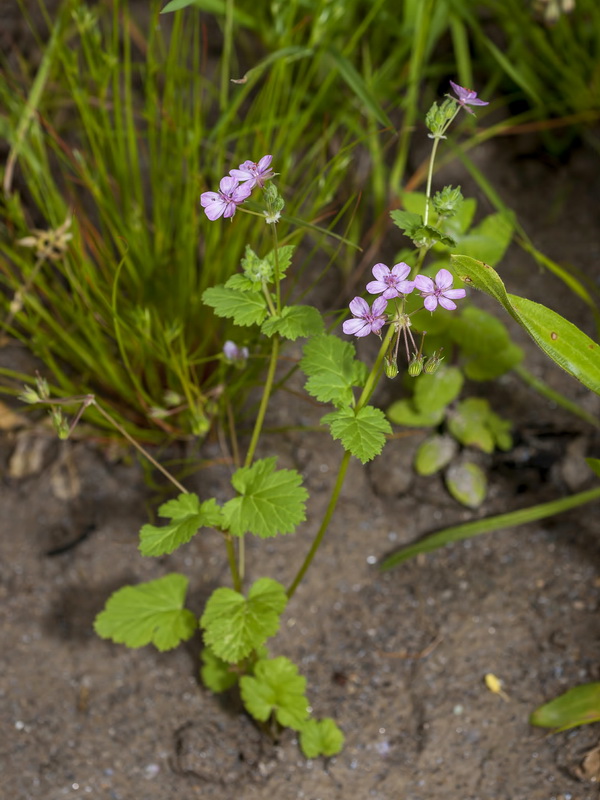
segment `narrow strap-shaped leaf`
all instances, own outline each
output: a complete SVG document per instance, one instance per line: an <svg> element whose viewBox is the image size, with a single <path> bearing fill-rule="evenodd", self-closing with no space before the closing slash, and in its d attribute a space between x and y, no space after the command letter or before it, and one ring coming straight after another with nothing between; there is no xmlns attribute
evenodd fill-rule
<svg viewBox="0 0 600 800"><path fill-rule="evenodd" d="M406 547L393 554L382 563L381 569L386 570L396 566L422 553L431 552L452 542L458 541L505 528L512 527L545 518L571 509L595 500L600 499L600 488L596 488L557 500L508 513L478 520L472 522L450 527L426 537L420 541ZM595 464L591 467L597 469L600 476L600 467Z"/></svg>
<svg viewBox="0 0 600 800"><path fill-rule="evenodd" d="M594 392L600 393L600 346L570 322L557 313L540 304L518 296L507 293L504 284L495 270L485 263L466 256L454 255L451 259L451 269L455 275L469 285L488 294L498 301L505 309L529 334L543 351L562 368Z"/></svg>

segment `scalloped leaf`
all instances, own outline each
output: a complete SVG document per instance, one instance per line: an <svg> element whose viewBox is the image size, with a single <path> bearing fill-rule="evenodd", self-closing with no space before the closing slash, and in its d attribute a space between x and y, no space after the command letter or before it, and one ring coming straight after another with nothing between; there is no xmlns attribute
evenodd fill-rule
<svg viewBox="0 0 600 800"><path fill-rule="evenodd" d="M256 461L252 466L238 469L232 476L232 485L241 495L227 502L222 509L225 528L235 536L241 536L247 532L265 538L292 532L305 518L305 504L309 494L302 485L302 476L295 470L275 470L276 456Z"/></svg>
<svg viewBox="0 0 600 800"><path fill-rule="evenodd" d="M237 683L240 677L238 673L230 668L230 664L217 656L210 647L205 647L201 652L202 665L200 671L201 678L205 686L211 691L215 693L221 693L226 691Z"/></svg>
<svg viewBox="0 0 600 800"><path fill-rule="evenodd" d="M461 255L451 256L451 270L455 276L477 289L485 292L498 301L505 309L529 334L543 351L563 369L590 389L596 393L600 393L600 346L574 325L555 312L542 305L515 295L508 294L502 281L493 268L483 262Z"/></svg>
<svg viewBox="0 0 600 800"><path fill-rule="evenodd" d="M271 336L277 333L286 339L293 341L301 337L312 337L323 333L324 329L323 317L317 309L311 306L301 305L287 306L282 309L280 317L269 317L262 325L261 330L266 336Z"/></svg>
<svg viewBox="0 0 600 800"><path fill-rule="evenodd" d="M332 437L341 440L344 449L351 452L355 456L364 464L373 459L376 455L380 454L385 444L386 436L392 434L392 429L383 412L375 407L367 405L355 413L354 409L348 408L339 409L323 417L320 423L329 425Z"/></svg>
<svg viewBox="0 0 600 800"><path fill-rule="evenodd" d="M156 580L132 586L126 586L114 592L108 600L104 610L97 615L94 624L94 629L99 636L126 645L131 648L139 648L151 643L161 651L173 649L182 641L189 640L197 629L197 617L183 606L188 585L188 579L182 575L174 573Z"/></svg>
<svg viewBox="0 0 600 800"><path fill-rule="evenodd" d="M204 631L204 642L217 657L228 663L238 663L249 655L278 631L281 617L287 603L287 597L284 587L276 581L268 578L261 578L254 583L250 589L247 600L241 593L227 587L220 587L214 591L207 602L204 612L200 620L200 625Z"/></svg>
<svg viewBox="0 0 600 800"><path fill-rule="evenodd" d="M293 662L283 656L271 659L258 661L255 666L253 676L243 676L240 681L240 685L242 700L248 712L258 721L266 722L273 713L280 724L297 731L301 730L310 713L308 700L305 695L306 679L298 673L298 668Z"/></svg>
<svg viewBox="0 0 600 800"><path fill-rule="evenodd" d="M190 541L201 527L219 527L222 521L221 510L213 498L201 503L198 496L192 493L182 493L176 498L161 505L158 511L159 516L172 519L170 523L162 526L147 524L141 528L139 549L143 556L159 556L171 553L180 546Z"/></svg>
<svg viewBox="0 0 600 800"><path fill-rule="evenodd" d="M367 377L367 369L365 364L355 358L355 350L353 345L340 339L336 336L324 334L313 338L304 346L300 367L308 379L304 387L308 392L322 402L331 402L337 406L346 406L351 404L353 400L352 386L363 386Z"/></svg>
<svg viewBox="0 0 600 800"><path fill-rule="evenodd" d="M202 296L203 302L212 308L217 316L232 319L237 326L250 326L254 324L261 324L265 319L267 315L266 301L263 295L259 293L230 288L223 286L215 286L205 290Z"/></svg>
<svg viewBox="0 0 600 800"><path fill-rule="evenodd" d="M308 758L315 758L321 755L328 757L335 755L341 751L343 747L345 739L344 735L340 729L332 718L324 718L320 720L310 719L306 721L302 727L300 734L300 746L305 757Z"/></svg>

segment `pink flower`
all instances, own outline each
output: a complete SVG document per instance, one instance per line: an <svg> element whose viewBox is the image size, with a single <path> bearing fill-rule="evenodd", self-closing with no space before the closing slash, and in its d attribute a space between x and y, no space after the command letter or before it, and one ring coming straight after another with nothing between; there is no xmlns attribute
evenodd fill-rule
<svg viewBox="0 0 600 800"><path fill-rule="evenodd" d="M414 287L414 282L405 280L411 269L406 263L401 262L393 266L391 270L384 264L378 263L372 268L372 272L376 280L368 283L366 287L367 291L372 294L378 294L382 293L382 297L388 300L397 297L401 294L405 295L411 293Z"/></svg>
<svg viewBox="0 0 600 800"><path fill-rule="evenodd" d="M489 103L478 98L477 93L473 90L459 86L452 81L449 82L456 96L456 100L467 112L473 114L474 112L466 105L472 105L481 106L488 105Z"/></svg>
<svg viewBox="0 0 600 800"><path fill-rule="evenodd" d="M429 277L422 275L417 275L414 282L415 288L419 290L424 300L424 305L426 309L432 312L435 310L438 304L442 307L448 310L452 310L456 309L456 305L452 300L466 297L466 293L464 289L452 289L453 277L451 273L445 269L440 269L435 278L435 282Z"/></svg>
<svg viewBox="0 0 600 800"><path fill-rule="evenodd" d="M220 179L220 192L205 192L201 194L201 203L209 220L213 221L221 217L230 218L235 214L238 205L245 201L251 193L252 187L247 184L240 186L239 181L232 177L227 176Z"/></svg>
<svg viewBox="0 0 600 800"><path fill-rule="evenodd" d="M248 160L239 165L239 169L234 169L230 170L230 175L241 183L244 182L252 188L258 185L263 188L265 181L273 177L273 171L270 167L272 159L272 155L265 155L256 163Z"/></svg>
<svg viewBox="0 0 600 800"><path fill-rule="evenodd" d="M223 350L223 354L227 363L233 364L240 367L244 366L249 354L248 348L244 346L240 347L230 340L228 340L224 343Z"/></svg>
<svg viewBox="0 0 600 800"><path fill-rule="evenodd" d="M363 298L356 297L350 302L349 307L355 318L350 320L346 320L343 324L343 329L344 333L354 335L358 337L364 337L371 333L379 334L386 321L385 311L387 306L387 300L381 296L375 299L371 308Z"/></svg>

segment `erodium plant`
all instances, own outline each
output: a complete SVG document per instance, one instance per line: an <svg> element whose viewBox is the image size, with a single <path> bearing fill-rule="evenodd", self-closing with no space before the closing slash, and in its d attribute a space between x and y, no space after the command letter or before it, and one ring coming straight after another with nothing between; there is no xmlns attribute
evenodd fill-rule
<svg viewBox="0 0 600 800"><path fill-rule="evenodd" d="M139 550L146 557L162 557L185 545L204 527L220 532L231 573L231 585L216 588L199 618L185 606L188 577L173 573L150 582L124 587L114 593L94 622L97 635L134 648L152 643L161 651L172 649L202 629L203 641L201 676L206 686L217 693L236 688L247 711L265 731L277 738L283 726L298 732L301 749L307 757L330 756L340 751L345 737L332 719L314 719L306 692L306 680L287 656L272 656L266 645L279 629L281 617L318 552L336 508L350 461L354 457L364 464L380 454L392 429L384 413L370 402L382 377L435 375L444 357L441 345L425 356L423 348L424 326L415 322L453 313L465 295L464 282L490 292L522 324L553 347L563 348L563 333L570 348L596 345L555 313L506 293L500 280L490 267L467 256L456 256L450 268L431 266L431 276L421 272L426 254L438 243L452 241L438 226L452 216L460 202L460 192L448 186L431 198L433 160L438 146L455 116L469 105L483 105L474 92L454 86L455 94L432 108L426 118L433 142L424 213L397 217L417 247L415 263L376 264L366 288L370 301L359 295L350 301L351 318L342 323L343 333L361 339L374 335L381 343L371 366L358 359L352 342L326 331L322 313L309 305L284 303L282 289L293 260L294 246L278 242L277 223L285 203L276 185L277 156L265 155L256 162L247 160L221 179L218 191L205 191L200 198L209 225L222 225L223 255L227 253L227 237L238 213L250 213L271 232L272 247L260 255L247 246L240 270L221 285L204 290L203 301L217 316L231 320L241 333L236 341L224 341L222 359L230 370L243 369L259 336L268 340L270 351L254 426L245 451L231 477L231 498L223 503L188 492L173 476L168 476L180 494L158 508L166 523L141 527ZM263 577L246 586L246 536L265 538L291 534L305 519L308 493L297 470L278 468L276 457L256 458L257 447L274 385L283 342L306 339L298 366L306 378L305 391L316 400L333 407L320 421L344 448L328 504L311 546L287 588L273 577ZM68 436L84 410L91 405L106 415L93 397L51 399L42 380L36 390L28 389L24 400L50 404L54 422L62 437ZM76 402L81 405L72 423L66 421L60 406ZM251 195L262 197L264 209L245 204ZM234 454L241 451L232 429ZM598 366L592 379L600 386ZM563 357L562 366L574 372Z"/></svg>

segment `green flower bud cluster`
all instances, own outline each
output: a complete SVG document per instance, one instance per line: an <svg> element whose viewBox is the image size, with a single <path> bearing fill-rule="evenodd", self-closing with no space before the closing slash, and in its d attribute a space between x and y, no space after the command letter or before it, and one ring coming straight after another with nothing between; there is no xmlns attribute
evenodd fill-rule
<svg viewBox="0 0 600 800"><path fill-rule="evenodd" d="M443 138L446 130L456 114L456 103L451 99L447 98L440 105L435 101L425 116L425 124L430 131L430 138Z"/></svg>
<svg viewBox="0 0 600 800"><path fill-rule="evenodd" d="M445 186L441 191L436 192L432 199L433 206L438 215L445 217L450 217L456 214L464 199L460 187Z"/></svg>

